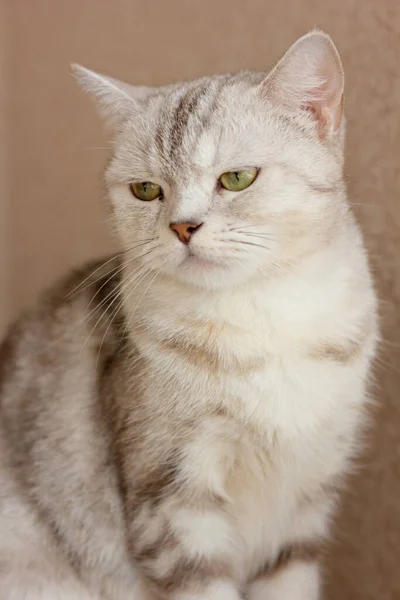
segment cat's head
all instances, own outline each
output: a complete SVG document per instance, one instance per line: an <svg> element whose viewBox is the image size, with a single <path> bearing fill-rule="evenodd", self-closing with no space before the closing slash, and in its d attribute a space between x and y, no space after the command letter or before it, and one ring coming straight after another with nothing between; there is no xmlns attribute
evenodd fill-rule
<svg viewBox="0 0 400 600"><path fill-rule="evenodd" d="M242 283L256 277L268 277L285 272L305 256L318 251L331 242L343 213L343 132L342 113L344 77L339 55L330 38L321 32L314 32L298 40L269 74L242 73L237 75L207 77L196 81L157 88L135 87L75 66L75 73L83 87L97 100L100 111L111 128L115 151L105 175L116 229L132 268L138 275L148 268L192 285L210 289Z"/></svg>

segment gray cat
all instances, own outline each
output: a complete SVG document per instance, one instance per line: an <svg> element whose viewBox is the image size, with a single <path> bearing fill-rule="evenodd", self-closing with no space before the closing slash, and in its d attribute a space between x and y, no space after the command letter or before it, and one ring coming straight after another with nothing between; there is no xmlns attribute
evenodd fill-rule
<svg viewBox="0 0 400 600"><path fill-rule="evenodd" d="M317 600L320 596L319 554L329 532L339 489L355 451L368 406L367 383L378 335L375 297L361 235L348 206L343 178L343 71L337 51L327 35L316 31L298 40L269 75L249 73L212 77L156 89L130 86L75 66L78 81L96 100L115 141L106 176L111 220L121 251L103 264L89 265L53 286L13 325L1 349L0 370L0 587L2 600Z"/></svg>

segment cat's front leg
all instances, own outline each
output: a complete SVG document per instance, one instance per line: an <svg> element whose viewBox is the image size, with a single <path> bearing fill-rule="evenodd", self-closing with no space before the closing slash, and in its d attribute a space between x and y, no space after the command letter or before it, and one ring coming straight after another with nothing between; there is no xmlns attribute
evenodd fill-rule
<svg viewBox="0 0 400 600"><path fill-rule="evenodd" d="M188 569L183 577L178 576L172 580L168 577L166 570L157 571L157 566L153 569L147 569L146 575L147 585L145 581L146 591L142 600L176 600L243 600L234 581L230 579L218 578L214 576L212 567L210 564L209 574L203 564L197 568L193 565L188 565ZM181 563L186 564L183 558Z"/></svg>
<svg viewBox="0 0 400 600"><path fill-rule="evenodd" d="M223 580L222 579L213 581L206 585L196 591L180 591L171 597L175 600L240 600L241 598L235 586L231 581Z"/></svg>
<svg viewBox="0 0 400 600"><path fill-rule="evenodd" d="M200 584L193 579L192 585L188 585L188 581L182 582L183 585L174 586L173 589L164 589L164 586L154 582L151 578L142 578L140 586L139 585L134 596L134 600L164 600L168 599L175 600L242 600L243 597L239 594L233 582L228 580L218 579L208 582L205 581Z"/></svg>
<svg viewBox="0 0 400 600"><path fill-rule="evenodd" d="M200 509L192 507L172 507L168 502L156 505L145 501L133 522L131 545L134 556L147 582L146 588L153 591L154 597L172 600L240 600L241 596L237 584L237 573L235 557L232 553L232 537L223 512L212 506Z"/></svg>
<svg viewBox="0 0 400 600"><path fill-rule="evenodd" d="M313 562L298 560L293 560L285 566L278 569L274 573L270 574L262 575L249 585L247 596L247 600L319 600L320 596L320 580L318 564Z"/></svg>

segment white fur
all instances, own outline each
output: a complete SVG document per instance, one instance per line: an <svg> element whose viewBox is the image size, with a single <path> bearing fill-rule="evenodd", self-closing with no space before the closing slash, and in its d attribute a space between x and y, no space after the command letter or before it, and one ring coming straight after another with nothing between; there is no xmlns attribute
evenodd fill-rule
<svg viewBox="0 0 400 600"><path fill-rule="evenodd" d="M320 579L317 565L310 563L293 562L287 569L278 572L269 579L266 578L256 582L249 587L248 600L317 600L319 596L319 585Z"/></svg>
<svg viewBox="0 0 400 600"><path fill-rule="evenodd" d="M209 558L230 552L232 544L231 529L224 515L205 510L195 510L180 508L174 512L172 522L173 529L185 549L185 551L190 558L205 557Z"/></svg>

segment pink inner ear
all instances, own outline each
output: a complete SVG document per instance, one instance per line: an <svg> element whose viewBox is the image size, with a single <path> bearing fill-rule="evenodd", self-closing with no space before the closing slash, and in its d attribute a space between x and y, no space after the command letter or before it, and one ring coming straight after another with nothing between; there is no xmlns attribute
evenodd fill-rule
<svg viewBox="0 0 400 600"><path fill-rule="evenodd" d="M323 106L321 102L317 102L301 105L300 108L311 113L318 122L318 127L321 137L330 132L336 131L340 125L343 114L343 94L336 109L327 106Z"/></svg>
<svg viewBox="0 0 400 600"><path fill-rule="evenodd" d="M320 100L316 101L312 109L316 118L319 121L320 133L336 131L340 125L343 112L343 87L337 73L332 73L331 78L322 85L320 87Z"/></svg>
<svg viewBox="0 0 400 600"><path fill-rule="evenodd" d="M308 94L311 100L303 102L298 106L302 110L309 111L314 114L316 118L320 119L328 112L336 112L337 108L342 105L342 99L338 100L338 93L340 93L339 86L335 91L335 82L331 82L333 87L330 89L329 82L325 82L309 91ZM308 96L306 92L304 96Z"/></svg>

